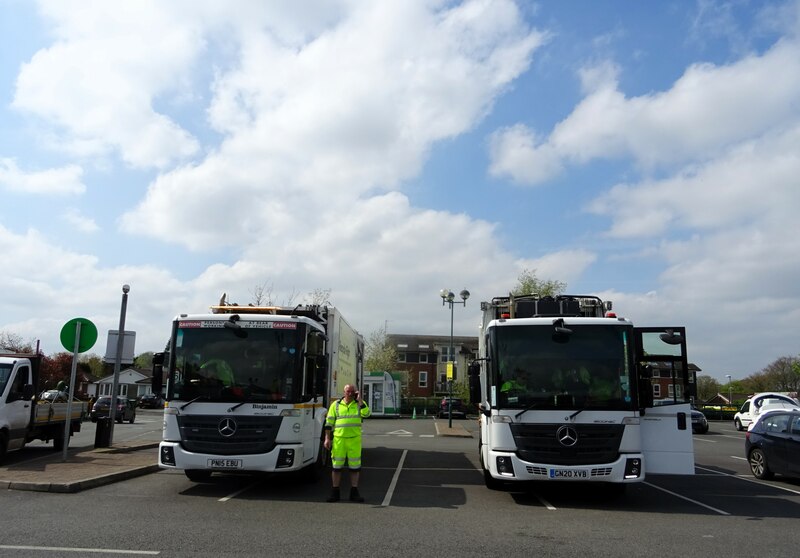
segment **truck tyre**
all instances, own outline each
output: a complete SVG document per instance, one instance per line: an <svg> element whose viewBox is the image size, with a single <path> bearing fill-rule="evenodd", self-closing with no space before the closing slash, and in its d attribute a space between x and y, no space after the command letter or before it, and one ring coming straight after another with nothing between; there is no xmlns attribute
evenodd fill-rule
<svg viewBox="0 0 800 558"><path fill-rule="evenodd" d="M53 437L53 447L55 451L62 451L64 447L64 437L63 428L59 428L55 433Z"/></svg>
<svg viewBox="0 0 800 558"><path fill-rule="evenodd" d="M209 482L211 475L211 471L203 470L184 470L185 474L190 481L195 482L201 483L205 482Z"/></svg>
<svg viewBox="0 0 800 558"><path fill-rule="evenodd" d="M315 462L305 467L299 471L299 479L303 482L310 484L314 483L318 480L328 464L330 454L328 450L324 448L324 444L323 440L320 440L318 457Z"/></svg>
<svg viewBox="0 0 800 558"><path fill-rule="evenodd" d="M134 414L129 421L129 424L133 424L135 420L135 414Z"/></svg>
<svg viewBox="0 0 800 558"><path fill-rule="evenodd" d="M480 465L483 472L485 486L491 490L503 490L503 482L499 480L494 478L486 467L484 461L482 452L479 448Z"/></svg>
<svg viewBox="0 0 800 558"><path fill-rule="evenodd" d="M6 455L8 446L8 434L5 432L0 432L0 463L2 463Z"/></svg>

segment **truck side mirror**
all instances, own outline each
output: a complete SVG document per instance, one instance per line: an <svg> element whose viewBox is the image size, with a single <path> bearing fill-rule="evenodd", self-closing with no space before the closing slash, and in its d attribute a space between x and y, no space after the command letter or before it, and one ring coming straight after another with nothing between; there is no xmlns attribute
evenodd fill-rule
<svg viewBox="0 0 800 558"><path fill-rule="evenodd" d="M153 365L151 383L151 391L156 394L161 394L163 389L163 373L164 353L157 353L153 355Z"/></svg>
<svg viewBox="0 0 800 558"><path fill-rule="evenodd" d="M474 361L468 366L469 392L470 402L475 405L481 403L480 380L480 365L479 361Z"/></svg>

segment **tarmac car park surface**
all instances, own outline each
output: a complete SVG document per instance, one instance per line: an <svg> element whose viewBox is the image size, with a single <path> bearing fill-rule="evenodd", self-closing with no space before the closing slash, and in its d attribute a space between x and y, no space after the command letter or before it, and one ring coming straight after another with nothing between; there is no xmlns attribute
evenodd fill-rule
<svg viewBox="0 0 800 558"><path fill-rule="evenodd" d="M695 476L648 476L647 481L629 486L625 495L614 499L609 493L580 484L554 483L523 485L504 492L486 489L477 462L476 420L454 420L453 431L446 430L447 420L421 419L371 419L365 422L363 471L359 488L367 503L325 504L330 480L326 474L315 483L302 484L277 475L252 476L214 475L208 484L191 483L180 471L164 471L73 494L48 494L7 490L0 492L0 523L14 526L0 541L0 556L76 556L74 549L91 549L96 557L124 551L157 553L161 556L236 556L319 553L321 546L330 556L407 556L456 553L460 556L531 552L547 556L679 555L685 558L753 549L753 556L796 556L798 547L790 535L800 518L800 481L781 477L767 482L753 479L744 456L744 433L736 432L730 422L712 422L708 434L695 435L696 471ZM160 411L145 411L135 425L116 425L115 439L136 432L137 439L159 439ZM41 526L19 518L51 516L46 539L41 537ZM79 523L74 522L76 508L82 511ZM94 425L85 422L86 437Z"/></svg>

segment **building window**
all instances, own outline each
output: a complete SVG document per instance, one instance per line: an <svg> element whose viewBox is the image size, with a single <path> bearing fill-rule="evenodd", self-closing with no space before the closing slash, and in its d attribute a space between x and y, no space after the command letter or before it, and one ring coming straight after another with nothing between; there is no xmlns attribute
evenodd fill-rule
<svg viewBox="0 0 800 558"><path fill-rule="evenodd" d="M418 383L419 387L423 388L427 387L428 379L427 381L428 375L429 374L425 371L420 371L419 374L419 379Z"/></svg>
<svg viewBox="0 0 800 558"><path fill-rule="evenodd" d="M446 362L454 360L453 355L455 354L456 348L455 346L452 348L454 353L450 354L450 346L442 346L441 349L441 362Z"/></svg>
<svg viewBox="0 0 800 558"><path fill-rule="evenodd" d="M397 361L400 362L406 362L406 353L404 352L398 352L397 357Z"/></svg>
<svg viewBox="0 0 800 558"><path fill-rule="evenodd" d="M660 384L653 384L653 394L654 398L660 398L661 396L661 388Z"/></svg>
<svg viewBox="0 0 800 558"><path fill-rule="evenodd" d="M428 363L428 354L426 353L420 353L419 358L419 362L422 363Z"/></svg>
<svg viewBox="0 0 800 558"><path fill-rule="evenodd" d="M682 390L680 385L676 385L670 384L668 387L668 397L679 400L682 398Z"/></svg>

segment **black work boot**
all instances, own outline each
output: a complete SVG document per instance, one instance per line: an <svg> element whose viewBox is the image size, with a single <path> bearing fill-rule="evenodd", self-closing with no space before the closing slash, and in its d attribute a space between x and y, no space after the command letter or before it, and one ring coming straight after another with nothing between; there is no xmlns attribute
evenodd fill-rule
<svg viewBox="0 0 800 558"><path fill-rule="evenodd" d="M364 502L364 499L360 494L357 487L352 487L350 493L350 498L349 496L350 501L355 502L361 503Z"/></svg>
<svg viewBox="0 0 800 558"><path fill-rule="evenodd" d="M327 502L338 502L340 499L340 489L339 487L335 487L333 488L332 488L330 496L327 498Z"/></svg>

